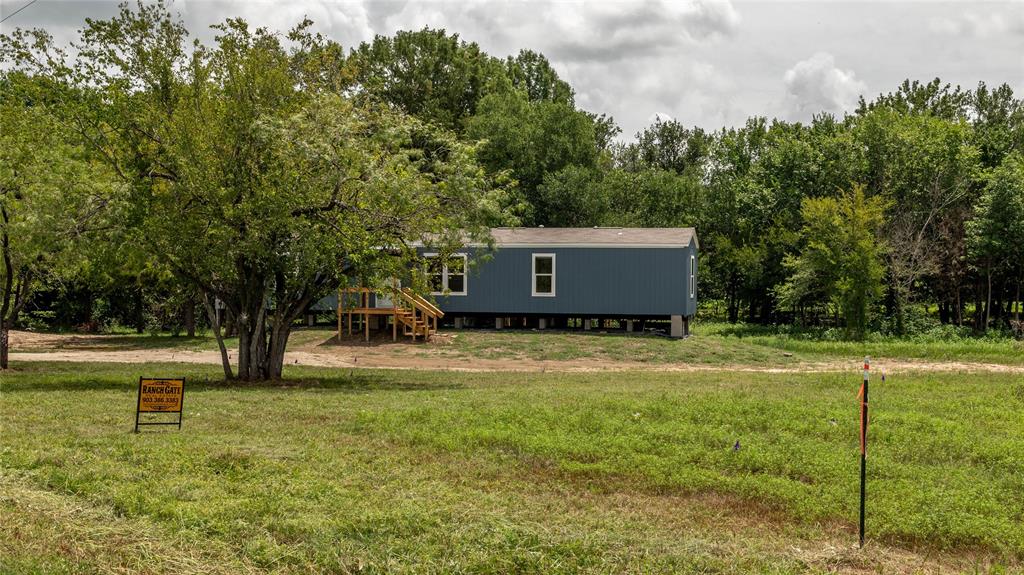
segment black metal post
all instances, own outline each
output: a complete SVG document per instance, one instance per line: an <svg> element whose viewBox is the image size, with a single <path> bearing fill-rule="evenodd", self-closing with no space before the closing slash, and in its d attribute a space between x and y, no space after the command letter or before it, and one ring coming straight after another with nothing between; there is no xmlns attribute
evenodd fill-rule
<svg viewBox="0 0 1024 575"><path fill-rule="evenodd" d="M181 401L179 407L179 413L178 411L179 418L177 426L180 431L182 425L182 421L184 409L183 404L184 399L185 383L185 378L182 378L182 384Z"/></svg>
<svg viewBox="0 0 1024 575"><path fill-rule="evenodd" d="M136 413L134 433L139 433L140 416L141 402L142 382L142 378L140 375L139 382L137 401L137 408Z"/></svg>
<svg viewBox="0 0 1024 575"><path fill-rule="evenodd" d="M861 401L861 423L860 421L861 439L860 500L859 535L859 546L863 548L865 537L865 518L866 496L866 454L868 422L868 401L869 371L870 367L869 358L865 358L864 365L862 394Z"/></svg>

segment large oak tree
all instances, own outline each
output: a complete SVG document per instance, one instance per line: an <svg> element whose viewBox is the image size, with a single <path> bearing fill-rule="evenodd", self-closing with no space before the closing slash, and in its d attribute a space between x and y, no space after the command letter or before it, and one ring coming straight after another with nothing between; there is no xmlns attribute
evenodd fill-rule
<svg viewBox="0 0 1024 575"><path fill-rule="evenodd" d="M442 130L423 123L389 107L348 97L352 72L338 45L308 31L310 22L303 22L285 38L235 18L217 26L213 44L188 43L186 29L160 4L140 4L136 7L123 5L118 15L107 21L87 21L72 61L41 32L19 32L5 40L5 51L18 65L78 89L87 97L66 107L66 116L133 190L135 240L200 293L220 339L213 302L220 301L235 317L239 334L238 377L248 380L280 377L291 324L315 302L354 274L373 281L398 273L416 257L408 242L426 240L449 247L467 234L480 236L495 213L497 192L475 160L475 149ZM233 377L228 351L220 343L226 377Z"/></svg>

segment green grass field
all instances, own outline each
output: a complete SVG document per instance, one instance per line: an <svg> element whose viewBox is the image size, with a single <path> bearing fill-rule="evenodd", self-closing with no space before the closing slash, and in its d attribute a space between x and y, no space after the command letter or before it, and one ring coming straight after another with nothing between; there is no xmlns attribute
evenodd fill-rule
<svg viewBox="0 0 1024 575"><path fill-rule="evenodd" d="M873 387L868 550L854 551L858 462L855 373L786 375L726 373L493 374L291 368L286 383L256 386L222 384L215 366L22 363L0 380L0 573L105 573L119 570L161 573L327 573L776 572L960 570L1001 572L1020 570L1024 547L1024 384L1020 375L900 375ZM184 429L131 432L138 375L188 375Z"/></svg>
<svg viewBox="0 0 1024 575"><path fill-rule="evenodd" d="M994 334L987 337L925 336L900 338L875 336L864 341L822 339L817 332L798 332L788 333L778 328L726 323L697 323L697 334L712 340L732 341L740 345L767 347L812 357L844 357L869 356L881 359L914 359L944 361L977 362L1011 365L1024 365L1024 341Z"/></svg>
<svg viewBox="0 0 1024 575"><path fill-rule="evenodd" d="M794 359L767 345L747 343L737 338L722 337L715 335L694 337L682 341L658 336L576 331L570 332L523 330L466 330L447 332L458 336L451 342L449 353L456 357L497 359L510 358L550 361L589 359L657 364L676 363L692 363L708 365L740 364L777 365L793 363Z"/></svg>
<svg viewBox="0 0 1024 575"><path fill-rule="evenodd" d="M801 361L823 361L862 358L866 355L880 359L979 362L1015 365L1024 364L1024 342L1006 338L966 338L938 341L893 338L875 341L825 341L808 336L778 333L768 329L719 323L699 323L694 326L693 336L683 341L651 336L639 337L625 334L585 332L493 331L466 330L452 343L453 352L463 357L518 357L543 360L563 360L589 358L656 363L684 363L714 365L784 365Z"/></svg>

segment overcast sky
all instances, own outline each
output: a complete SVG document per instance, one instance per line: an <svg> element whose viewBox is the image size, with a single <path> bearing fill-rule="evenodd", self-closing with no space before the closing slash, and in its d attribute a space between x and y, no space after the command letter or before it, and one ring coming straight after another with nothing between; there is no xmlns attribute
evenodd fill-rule
<svg viewBox="0 0 1024 575"><path fill-rule="evenodd" d="M503 57L527 47L544 53L576 91L578 104L587 110L612 114L629 137L659 115L711 129L740 124L751 114L805 121L816 111L851 111L860 95L894 90L904 78L929 80L935 77L964 86L1009 83L1019 95L1024 95L1024 2L769 2L714 0L679 2L452 2L304 0L278 3L247 0L168 0L172 10L179 11L193 35L209 39L208 25L230 16L243 16L252 23L285 30L308 14L319 30L350 47L377 34L391 34L397 30L442 27L480 45L490 54ZM71 39L86 17L105 18L116 12L116 2L39 0L2 25L4 32L16 27L44 27L61 40ZM28 0L0 0L0 14L5 17L26 4Z"/></svg>

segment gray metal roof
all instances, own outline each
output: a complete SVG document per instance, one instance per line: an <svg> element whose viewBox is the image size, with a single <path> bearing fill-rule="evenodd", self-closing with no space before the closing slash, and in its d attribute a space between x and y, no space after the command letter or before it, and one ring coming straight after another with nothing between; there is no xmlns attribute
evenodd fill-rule
<svg viewBox="0 0 1024 575"><path fill-rule="evenodd" d="M608 227L582 228L553 228L537 227L535 228L492 228L491 233L497 246L584 246L625 247L629 246L658 247L686 247L697 237L694 228L630 228Z"/></svg>

